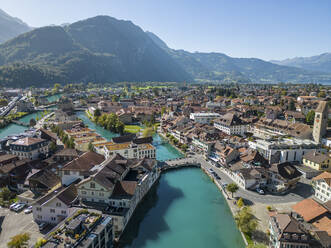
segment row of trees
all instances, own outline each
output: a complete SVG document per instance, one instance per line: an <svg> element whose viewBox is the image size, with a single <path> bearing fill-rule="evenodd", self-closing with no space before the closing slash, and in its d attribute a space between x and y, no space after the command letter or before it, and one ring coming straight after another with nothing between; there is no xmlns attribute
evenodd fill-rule
<svg viewBox="0 0 331 248"><path fill-rule="evenodd" d="M108 130L109 130L112 132L119 133L122 135L123 135L125 127L124 123L123 122L119 120L118 116L114 113L107 114L105 113L101 114L101 111L98 109L97 108L94 112L94 122Z"/></svg>
<svg viewBox="0 0 331 248"><path fill-rule="evenodd" d="M51 127L51 131L57 134L57 135L61 140L66 147L69 148L75 148L74 138L73 140L72 136L70 139L69 136L58 126L52 125Z"/></svg>

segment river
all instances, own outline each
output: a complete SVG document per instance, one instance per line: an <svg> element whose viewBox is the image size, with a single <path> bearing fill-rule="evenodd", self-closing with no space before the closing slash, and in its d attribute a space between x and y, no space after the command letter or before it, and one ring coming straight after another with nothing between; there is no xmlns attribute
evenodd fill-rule
<svg viewBox="0 0 331 248"><path fill-rule="evenodd" d="M214 183L199 168L188 168L167 172L161 175L159 182L147 195L143 202L139 205L126 230L121 239L120 248L156 248L181 247L200 248L204 247L213 248L241 248L246 247L240 233L236 226L230 210L223 196ZM157 152L157 160L163 161L169 159L182 157L182 154L168 143L159 144L162 138L157 134L153 137ZM102 136L109 139L117 135L106 130L96 125L88 119L84 112L77 112L78 117L82 119L85 124L94 129Z"/></svg>

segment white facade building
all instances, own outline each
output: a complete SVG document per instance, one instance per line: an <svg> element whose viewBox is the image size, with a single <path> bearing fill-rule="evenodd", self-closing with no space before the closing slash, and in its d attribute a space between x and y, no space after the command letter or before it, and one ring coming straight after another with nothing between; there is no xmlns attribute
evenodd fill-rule
<svg viewBox="0 0 331 248"><path fill-rule="evenodd" d="M321 201L322 202L326 202L330 200L331 200L331 173L329 172L323 172L323 173L319 175L312 179L313 183L313 187L315 191L315 197Z"/></svg>
<svg viewBox="0 0 331 248"><path fill-rule="evenodd" d="M217 113L191 113L190 115L190 119L198 123L204 124L208 124L215 119L221 116Z"/></svg>

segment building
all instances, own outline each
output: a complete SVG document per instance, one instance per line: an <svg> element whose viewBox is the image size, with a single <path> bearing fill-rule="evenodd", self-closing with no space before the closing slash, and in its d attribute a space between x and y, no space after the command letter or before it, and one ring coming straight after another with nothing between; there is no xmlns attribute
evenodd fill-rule
<svg viewBox="0 0 331 248"><path fill-rule="evenodd" d="M74 184L67 187L60 187L45 195L36 200L32 205L33 217L36 223L47 223L56 224L60 222L70 215L75 211L71 206L77 199L77 190Z"/></svg>
<svg viewBox="0 0 331 248"><path fill-rule="evenodd" d="M329 155L319 152L309 152L303 156L303 165L311 168L315 170L322 171L331 171L331 159Z"/></svg>
<svg viewBox="0 0 331 248"><path fill-rule="evenodd" d="M127 159L118 154L115 154L99 166L94 169L95 173L88 178L82 181L77 185L79 198L81 202L88 206L97 206L112 217L114 221L114 231L115 237L119 237L122 232L125 228L133 213L136 207L141 200L147 193L159 177L160 173L156 159Z"/></svg>
<svg viewBox="0 0 331 248"><path fill-rule="evenodd" d="M276 214L270 217L269 221L270 239L270 247L277 248L297 247L303 248L314 247L310 236L308 231L305 230L299 221L298 221L288 214Z"/></svg>
<svg viewBox="0 0 331 248"><path fill-rule="evenodd" d="M315 191L315 197L322 202L326 202L331 200L331 173L329 172L323 172L323 173L317 176L312 179L314 191Z"/></svg>
<svg viewBox="0 0 331 248"><path fill-rule="evenodd" d="M270 163L274 163L295 162L293 161L301 162L304 155L310 152L317 152L321 151L320 146L315 142L311 140L305 139L305 140L294 138L277 138L279 139L268 140L258 139L254 141L249 141L249 146L253 149L259 151Z"/></svg>
<svg viewBox="0 0 331 248"><path fill-rule="evenodd" d="M236 135L234 134L240 135L244 135L247 130L247 127L248 125L238 117L235 115L231 113L228 113L219 118L214 121L214 127L225 133L229 135Z"/></svg>
<svg viewBox="0 0 331 248"><path fill-rule="evenodd" d="M49 142L43 139L38 138L26 137L11 143L10 146L10 152L15 155L16 155L21 159L37 159L41 157L47 157L49 153Z"/></svg>
<svg viewBox="0 0 331 248"><path fill-rule="evenodd" d="M104 156L94 152L90 151L89 152L85 152L85 153L64 165L62 168L60 168L59 174L61 178L63 186L64 185L68 185L78 180L83 180L83 179L88 177L92 174L91 169L100 164L104 161Z"/></svg>
<svg viewBox="0 0 331 248"><path fill-rule="evenodd" d="M137 138L133 135L124 136L113 138L112 141L103 146L99 146L95 150L101 154L104 154L106 158L108 158L117 153L126 158L131 159L135 158L139 159L144 158L152 158L152 159L156 158L156 148L152 145L152 141L153 141L152 137L141 138Z"/></svg>
<svg viewBox="0 0 331 248"><path fill-rule="evenodd" d="M325 101L320 101L318 106L316 110L315 111L315 115L313 131L313 138L315 142L320 143L322 138L326 135L327 126L328 118L328 103Z"/></svg>
<svg viewBox="0 0 331 248"><path fill-rule="evenodd" d="M217 113L191 113L190 115L190 119L198 123L203 124L209 124L215 119L221 116Z"/></svg>
<svg viewBox="0 0 331 248"><path fill-rule="evenodd" d="M303 220L309 223L313 223L323 218L324 217L329 215L329 210L311 198L307 198L299 202L292 206L293 211L296 213L298 218L303 218Z"/></svg>
<svg viewBox="0 0 331 248"><path fill-rule="evenodd" d="M112 219L109 215L103 214L99 211L95 210L77 209L72 214L57 225L54 229L57 233L45 236L46 243L41 247L48 248L74 247L87 248L113 248L113 236Z"/></svg>

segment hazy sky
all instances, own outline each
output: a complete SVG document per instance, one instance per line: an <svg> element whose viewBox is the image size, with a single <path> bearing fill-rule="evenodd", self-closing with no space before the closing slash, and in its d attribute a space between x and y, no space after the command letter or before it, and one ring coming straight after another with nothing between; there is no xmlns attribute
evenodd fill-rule
<svg viewBox="0 0 331 248"><path fill-rule="evenodd" d="M331 0L211 0L0 0L0 8L10 14L23 20L31 26L36 27L52 24L70 23L82 19L99 15L109 15L119 19L130 20L143 29L153 32L166 42L170 48L183 49L190 51L220 52L237 57L256 57L268 60L300 56L309 56L331 51Z"/></svg>

